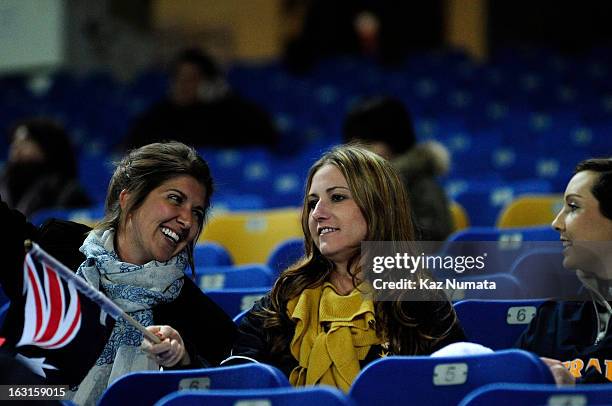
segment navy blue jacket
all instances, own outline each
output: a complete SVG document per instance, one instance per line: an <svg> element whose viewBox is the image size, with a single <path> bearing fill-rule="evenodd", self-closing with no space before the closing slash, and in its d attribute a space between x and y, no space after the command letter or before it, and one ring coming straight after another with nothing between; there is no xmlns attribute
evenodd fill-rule
<svg viewBox="0 0 612 406"><path fill-rule="evenodd" d="M612 334L609 328L603 339L596 343L598 322L594 302L588 301L548 301L541 305L536 316L531 322L527 330L522 334L517 343L517 347L535 353L539 356L557 359L563 362L576 378L578 383L609 383L612 379Z"/></svg>

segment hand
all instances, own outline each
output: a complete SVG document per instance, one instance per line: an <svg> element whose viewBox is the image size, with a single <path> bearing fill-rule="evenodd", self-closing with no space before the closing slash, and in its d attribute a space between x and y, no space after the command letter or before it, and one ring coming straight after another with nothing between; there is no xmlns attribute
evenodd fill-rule
<svg viewBox="0 0 612 406"><path fill-rule="evenodd" d="M554 378L555 382L557 386L568 385L575 385L575 378L565 366L558 360L553 359L544 357L539 357L549 368Z"/></svg>
<svg viewBox="0 0 612 406"><path fill-rule="evenodd" d="M149 341L144 339L141 345L141 349L147 352L147 356L155 361L161 366L168 367L172 367L178 364L187 366L190 362L190 357L186 350L182 339L179 333L169 326L150 326L145 328L161 339L161 343L155 345Z"/></svg>

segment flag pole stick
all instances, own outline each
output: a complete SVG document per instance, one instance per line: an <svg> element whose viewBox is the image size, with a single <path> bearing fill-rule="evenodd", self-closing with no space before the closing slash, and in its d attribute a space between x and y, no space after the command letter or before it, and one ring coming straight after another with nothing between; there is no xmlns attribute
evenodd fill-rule
<svg viewBox="0 0 612 406"><path fill-rule="evenodd" d="M49 263L58 273L62 278L68 282L73 284L75 288L97 304L107 313L115 319L122 318L142 333L145 338L155 344L161 343L160 338L148 330L141 324L121 309L118 305L92 286L83 278L77 275L60 262L45 251L37 244L27 239L24 243L26 251L40 259Z"/></svg>

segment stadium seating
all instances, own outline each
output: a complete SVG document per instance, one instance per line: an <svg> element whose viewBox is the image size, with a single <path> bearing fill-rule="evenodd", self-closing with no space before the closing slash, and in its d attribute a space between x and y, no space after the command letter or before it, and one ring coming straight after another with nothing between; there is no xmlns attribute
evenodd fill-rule
<svg viewBox="0 0 612 406"><path fill-rule="evenodd" d="M579 385L575 387L558 387L554 385L510 384L500 384L487 385L475 390L469 394L461 401L460 406L487 406L491 405L502 406L538 406L542 405L557 406L600 406L609 405L612 401L612 385Z"/></svg>
<svg viewBox="0 0 612 406"><path fill-rule="evenodd" d="M523 195L511 202L501 213L497 221L497 227L526 227L540 225L550 225L563 205L563 200L561 195Z"/></svg>
<svg viewBox="0 0 612 406"><path fill-rule="evenodd" d="M320 386L296 389L292 388L260 389L255 390L217 391L197 391L189 390L176 392L161 399L155 406L183 406L198 405L221 406L247 405L268 406L309 406L313 405L324 406L350 406L354 404L351 399L335 388Z"/></svg>
<svg viewBox="0 0 612 406"><path fill-rule="evenodd" d="M383 404L387 406L403 405L409 402L416 405L455 405L473 390L483 385L496 382L554 384L554 380L548 368L536 355L520 350L504 350L494 353L479 355L435 358L427 356L416 356L408 357L392 356L384 357L367 365L356 378L349 393L358 405Z"/></svg>
<svg viewBox="0 0 612 406"><path fill-rule="evenodd" d="M517 259L512 266L511 274L517 279L523 288L524 297L528 299L545 298L570 299L576 299L579 295L582 284L576 275L575 271L565 269L562 265L563 261L560 242L556 244L545 245L524 254Z"/></svg>
<svg viewBox="0 0 612 406"><path fill-rule="evenodd" d="M271 289L267 288L242 288L240 289L234 289L212 290L207 291L206 294L226 312L232 318L242 312L251 308L253 304L267 293Z"/></svg>
<svg viewBox="0 0 612 406"><path fill-rule="evenodd" d="M464 208L457 202L453 201L451 204L450 209L453 221L453 232L459 231L469 227L469 220L466 212Z"/></svg>
<svg viewBox="0 0 612 406"><path fill-rule="evenodd" d="M304 255L304 242L303 238L292 238L278 244L273 250L267 260L268 265L276 275L278 275L289 266L294 263Z"/></svg>
<svg viewBox="0 0 612 406"><path fill-rule="evenodd" d="M496 350L512 348L521 334L535 315L538 307L543 302L540 300L465 300L453 304L458 318L466 334L468 341L477 343Z"/></svg>
<svg viewBox="0 0 612 406"><path fill-rule="evenodd" d="M104 207L100 205L91 208L75 209L63 209L59 208L55 209L44 209L32 214L29 220L32 224L39 226L43 224L48 219L54 218L82 223L92 226L104 217Z"/></svg>
<svg viewBox="0 0 612 406"><path fill-rule="evenodd" d="M161 372L155 371L148 371L134 372L123 376L112 383L103 394L99 401L98 406L123 404L138 405L151 405L164 396L173 392L185 389L215 390L220 389L244 389L289 387L289 382L281 371L271 366L264 364L251 363L241 365L200 369L165 371Z"/></svg>
<svg viewBox="0 0 612 406"><path fill-rule="evenodd" d="M468 214L472 226L493 226L501 210L514 199L520 195L528 193L547 193L551 191L551 183L543 179L536 179L534 180L520 180L508 182L490 181L480 181L474 180L468 184L468 188L451 197L464 207ZM476 156L472 159L477 160Z"/></svg>
<svg viewBox="0 0 612 406"><path fill-rule="evenodd" d="M196 282L201 289L205 291L222 289L245 288L267 288L271 287L274 281L274 277L268 266L260 264L251 264L249 265L210 267L198 270L196 274Z"/></svg>
<svg viewBox="0 0 612 406"><path fill-rule="evenodd" d="M203 231L199 241L214 241L226 247L234 260L235 264L258 263L265 263L273 248L279 243L289 238L302 236L299 209L277 209L275 210L225 213L212 217Z"/></svg>
<svg viewBox="0 0 612 406"><path fill-rule="evenodd" d="M551 246L551 241L558 241L559 237L557 232L547 225L538 227L508 228L503 229L490 227L470 227L450 235L442 251L443 255L468 256L476 257L486 254L486 265L482 272L488 274L499 273L509 273L513 263L518 257L527 252L546 246ZM462 275L467 276L472 274L466 272Z"/></svg>
<svg viewBox="0 0 612 406"><path fill-rule="evenodd" d="M214 242L209 241L205 242L200 242L195 245L194 254L194 260L196 268L205 267L224 266L228 266L233 264L232 258L227 250L221 245Z"/></svg>

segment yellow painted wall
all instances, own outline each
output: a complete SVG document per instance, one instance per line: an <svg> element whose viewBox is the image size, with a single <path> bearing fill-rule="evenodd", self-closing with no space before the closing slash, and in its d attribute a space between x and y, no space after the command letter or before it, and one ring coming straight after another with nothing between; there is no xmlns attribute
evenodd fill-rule
<svg viewBox="0 0 612 406"><path fill-rule="evenodd" d="M463 49L477 59L484 59L487 55L487 0L446 0L445 9L445 41L449 46Z"/></svg>
<svg viewBox="0 0 612 406"><path fill-rule="evenodd" d="M208 49L211 42L217 47L225 47L221 51L230 58L247 59L261 59L276 58L280 52L282 27L280 0L156 0L153 4L153 25L161 32L183 33L189 38L198 40L199 44Z"/></svg>

